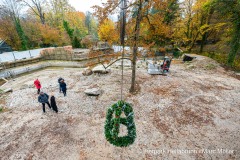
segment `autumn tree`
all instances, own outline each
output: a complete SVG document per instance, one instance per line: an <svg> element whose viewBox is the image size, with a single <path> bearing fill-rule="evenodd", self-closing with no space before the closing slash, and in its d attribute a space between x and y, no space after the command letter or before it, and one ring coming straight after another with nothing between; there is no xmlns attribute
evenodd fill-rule
<svg viewBox="0 0 240 160"><path fill-rule="evenodd" d="M96 45L97 39L92 35L88 35L86 36L82 39L81 44L86 48L92 48L94 45L95 43Z"/></svg>
<svg viewBox="0 0 240 160"><path fill-rule="evenodd" d="M72 44L74 46L79 46L80 42L88 33L88 29L85 22L86 17L83 12L76 12L75 8L70 5L68 0L6 0L2 0L0 3L0 19L1 23L0 28L0 37L5 40L16 50L24 50L28 48L32 48L54 46L59 46ZM97 37L97 23L92 15L90 20L91 30L91 34ZM64 28L63 21L67 21L69 23L69 27L74 30L73 35L71 39ZM21 12L21 10L25 10L27 12Z"/></svg>
<svg viewBox="0 0 240 160"><path fill-rule="evenodd" d="M41 36L42 42L41 46L43 47L56 46L62 45L62 41L60 35L61 37L60 31L55 28L52 27L48 25L40 25Z"/></svg>
<svg viewBox="0 0 240 160"><path fill-rule="evenodd" d="M115 26L114 22L109 19L105 19L99 26L98 34L100 39L100 40L105 41L106 41L110 44L111 44L118 41L119 37L119 34L116 29Z"/></svg>
<svg viewBox="0 0 240 160"><path fill-rule="evenodd" d="M20 5L17 1L18 0L3 0L1 6L0 4L1 16L6 16L10 18L15 27L17 33L21 42L21 48L22 50L26 50L28 48L27 43L27 38L22 27L20 20L20 13L21 9L22 9Z"/></svg>
<svg viewBox="0 0 240 160"><path fill-rule="evenodd" d="M187 21L183 24L186 25L186 31L185 29L184 33L186 37L186 40L185 40L187 43L190 42L190 41L192 37L192 34L193 30L192 32L193 26L192 28L193 23L193 21L192 23L194 13L193 8L193 6L196 0L185 0L183 3L183 13L184 19Z"/></svg>
<svg viewBox="0 0 240 160"><path fill-rule="evenodd" d="M48 7L48 11L45 15L45 17L47 20L48 24L50 24L52 26L60 28L64 26L62 24L63 20L66 20L66 14L69 12L75 12L75 9L70 5L68 0L49 0Z"/></svg>
<svg viewBox="0 0 240 160"><path fill-rule="evenodd" d="M17 33L16 30L15 26L9 17L1 16L0 17L0 37L4 40L15 50L17 50L21 48L21 42Z"/></svg>
<svg viewBox="0 0 240 160"><path fill-rule="evenodd" d="M91 23L92 15L88 10L86 13L85 24L88 30L88 34L92 33L91 32Z"/></svg>
<svg viewBox="0 0 240 160"><path fill-rule="evenodd" d="M189 37L190 43L188 50L191 51L192 47L193 48L196 41L199 40L201 44L200 45L200 52L204 51L203 50L203 48L211 32L211 31L216 30L218 26L214 24L210 24L212 16L214 12L214 8L211 4L211 0L200 0L195 3L194 2L193 9L192 7L194 13L192 16L191 32L191 36Z"/></svg>
<svg viewBox="0 0 240 160"><path fill-rule="evenodd" d="M186 0L183 2L182 9L182 15L179 20L176 27L175 26L175 31L174 35L179 39L184 42L184 46L187 47L188 52L191 52L192 48L195 46L196 42L200 43L200 47L199 52L203 52L203 48L207 41L208 37L209 37L219 29L222 25L223 24L216 24L212 23L212 16L214 13L214 8L212 4L211 5L211 0L197 0L199 1L192 0Z"/></svg>
<svg viewBox="0 0 240 160"><path fill-rule="evenodd" d="M219 0L214 0L213 3L216 8L217 12L220 14L223 19L226 19L227 17L229 23L227 24L231 25L232 30L231 31L231 40L230 45L231 49L228 55L228 60L227 62L229 66L232 66L234 62L236 56L238 52L240 45L240 1L238 0L225 1Z"/></svg>
<svg viewBox="0 0 240 160"><path fill-rule="evenodd" d="M79 39L81 39L87 35L88 34L87 27L85 25L85 18L86 18L84 13L82 12L68 12L67 14L66 12L66 16L65 20L69 23L69 25L73 27L74 31L74 36L75 36Z"/></svg>
<svg viewBox="0 0 240 160"><path fill-rule="evenodd" d="M148 1L148 3L145 2L144 6L143 17L141 24L140 41L144 44L154 44L157 46L162 46L167 44L170 43L173 35L173 31L175 19L178 17L179 13L178 9L178 4L176 0L169 0L167 1L161 2L161 3L153 1Z"/></svg>
<svg viewBox="0 0 240 160"><path fill-rule="evenodd" d="M97 39L98 35L98 23L95 18L93 14L90 12L88 11L84 14L86 15L85 20L85 26L87 27L88 35L92 35L96 37Z"/></svg>
<svg viewBox="0 0 240 160"><path fill-rule="evenodd" d="M138 44L140 29L140 23L142 19L143 0L139 0L135 1L128 6L127 5L125 0L121 1L122 5L121 6L124 13L126 12L127 7L132 6L134 6L136 17L135 24L133 32L133 49L132 68L132 80L130 90L131 93L135 92L136 82L135 84L136 74L136 62L137 56ZM96 15L99 17L100 21L100 22L105 20L108 14L110 14L119 4L117 0L113 1L111 2L113 3L108 3L104 4L104 8L98 7L100 6L95 6L96 11ZM123 18L122 16L121 18Z"/></svg>
<svg viewBox="0 0 240 160"><path fill-rule="evenodd" d="M203 24L200 29L201 43L200 49L199 51L200 53L203 52L203 49L208 37L210 33L210 31L214 28L210 28L212 27L210 24L211 18L214 12L214 7L212 6L210 1L208 0L204 2L202 3L204 4L200 5L200 6L202 14L203 22Z"/></svg>
<svg viewBox="0 0 240 160"><path fill-rule="evenodd" d="M164 1L152 0L138 0L130 1L128 5L126 5L125 1L119 1L115 0L110 2L103 5L103 7L96 6L94 7L96 11L95 13L98 17L100 22L104 21L109 14L114 13L114 10L119 6L119 2L125 3L124 7L120 7L127 10L127 25L126 30L127 44L132 47L132 78L131 83L130 92L135 92L136 88L135 89L136 69L136 62L138 53L138 49L139 45L143 46L147 44L156 43L160 44L160 41L165 42L171 38L172 33L171 33L173 21L177 15L176 13L178 8L177 1L171 0ZM120 28L122 27L120 24Z"/></svg>
<svg viewBox="0 0 240 160"><path fill-rule="evenodd" d="M40 18L42 24L45 24L45 15L43 6L46 4L46 0L19 0L19 2L21 2L32 10L33 13Z"/></svg>

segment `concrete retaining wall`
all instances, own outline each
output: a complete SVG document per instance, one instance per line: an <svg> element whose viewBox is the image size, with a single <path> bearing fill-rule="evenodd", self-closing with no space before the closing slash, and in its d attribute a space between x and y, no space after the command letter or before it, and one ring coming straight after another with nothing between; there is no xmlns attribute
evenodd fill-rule
<svg viewBox="0 0 240 160"><path fill-rule="evenodd" d="M74 58L74 53L71 47L62 47L60 48L49 48L45 49L40 52L40 57L29 59L22 60L18 60L14 62L5 62L4 64L6 69L0 67L0 78L5 78L12 77L25 73L30 72L48 67L82 67L93 66L99 63L99 59L101 61L107 60L106 59L111 62L112 56L118 56L114 54L109 54L110 50L105 50L107 54L103 54L99 56L97 55L97 51L93 51L84 57L82 58Z"/></svg>
<svg viewBox="0 0 240 160"><path fill-rule="evenodd" d="M37 58L28 59L24 60L19 60L12 62L4 62L5 67L6 69L22 66L32 64L40 62L42 59L41 57L37 57Z"/></svg>
<svg viewBox="0 0 240 160"><path fill-rule="evenodd" d="M12 77L18 76L18 75L34 71L42 69L49 67L84 67L84 66L81 62L63 61L45 61L37 63L30 65L24 66L8 69L4 71L0 72L0 78L7 78L11 76Z"/></svg>
<svg viewBox="0 0 240 160"><path fill-rule="evenodd" d="M39 61L36 63L32 63L27 65L15 67L0 71L0 78L5 78L14 77L18 75L34 71L48 67L76 67L83 68L89 66L93 66L99 63L99 62L98 58L94 57L96 58L89 58L76 61L62 61L54 60L46 61L48 60L43 61ZM106 57L101 57L100 60L102 60Z"/></svg>
<svg viewBox="0 0 240 160"><path fill-rule="evenodd" d="M57 60L72 61L73 59L73 55L74 53L71 47L60 47L58 48L51 48L45 49L40 52L40 54L42 58L42 60Z"/></svg>

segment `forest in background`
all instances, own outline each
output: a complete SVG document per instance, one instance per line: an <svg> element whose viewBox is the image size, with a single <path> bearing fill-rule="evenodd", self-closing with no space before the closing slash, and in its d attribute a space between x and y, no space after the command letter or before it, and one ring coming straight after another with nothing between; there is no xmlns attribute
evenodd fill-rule
<svg viewBox="0 0 240 160"><path fill-rule="evenodd" d="M185 0L181 1L175 0L130 0L127 5L126 12L127 19L125 40L127 45L132 46L140 46L148 48L156 48L161 52L167 52L169 48L180 48L186 52L202 54L217 60L219 62L240 71L240 56L239 52L240 40L240 0ZM119 39L119 32L121 28L120 17L116 21L112 21L109 17L111 15L119 15L120 8L119 5L120 0L108 0L108 3L104 3L102 7L94 5L95 13L85 13L76 11L74 7L69 4L68 0L1 0L0 13L0 38L6 41L15 50L23 50L42 47L71 45L75 48L89 47L98 40L107 41L111 44L120 44Z"/></svg>
<svg viewBox="0 0 240 160"><path fill-rule="evenodd" d="M15 50L24 50L34 48L56 46L63 46L72 44L76 48L81 48L81 40L88 35L91 35L95 38L97 38L97 27L98 25L96 20L89 11L85 13L76 11L74 7L69 4L68 0L48 0L50 1L42 0L2 0L0 8L0 37L4 40Z"/></svg>

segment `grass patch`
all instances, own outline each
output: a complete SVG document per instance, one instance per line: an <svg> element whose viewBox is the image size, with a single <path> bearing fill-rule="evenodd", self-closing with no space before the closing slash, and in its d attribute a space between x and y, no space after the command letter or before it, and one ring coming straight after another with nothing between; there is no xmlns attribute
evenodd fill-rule
<svg viewBox="0 0 240 160"><path fill-rule="evenodd" d="M209 70L216 69L216 66L213 64L209 64L205 66L205 69Z"/></svg>
<svg viewBox="0 0 240 160"><path fill-rule="evenodd" d="M188 61L184 62L185 65L189 65L192 64L192 61Z"/></svg>
<svg viewBox="0 0 240 160"><path fill-rule="evenodd" d="M227 64L228 54L219 53L211 52L203 52L201 55L209 57L215 60L219 63L225 67L223 68L231 69L235 71L240 71L240 57L238 54L236 57L232 67L227 66Z"/></svg>

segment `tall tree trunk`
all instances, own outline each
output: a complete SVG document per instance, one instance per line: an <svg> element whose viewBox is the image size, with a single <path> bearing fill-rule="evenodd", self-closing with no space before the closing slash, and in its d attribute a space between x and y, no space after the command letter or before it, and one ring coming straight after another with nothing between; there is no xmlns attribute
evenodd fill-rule
<svg viewBox="0 0 240 160"><path fill-rule="evenodd" d="M187 21L187 32L186 32L186 36L188 40L190 38L190 23L191 23L191 19L193 18L189 17L188 21ZM190 15L191 16L191 15Z"/></svg>
<svg viewBox="0 0 240 160"><path fill-rule="evenodd" d="M192 52L191 51L195 44L197 38L200 32L198 31L192 42L190 47L188 48L188 52Z"/></svg>
<svg viewBox="0 0 240 160"><path fill-rule="evenodd" d="M229 66L233 66L234 61L237 53L240 47L240 23L236 21L235 25L234 26L234 31L233 36L231 42L231 48L230 52L228 56L228 64Z"/></svg>
<svg viewBox="0 0 240 160"><path fill-rule="evenodd" d="M199 52L202 53L203 51L203 49L207 39L207 32L203 34L201 41L200 49Z"/></svg>
<svg viewBox="0 0 240 160"><path fill-rule="evenodd" d="M132 77L130 91L132 94L135 90L135 86L136 72L136 61L137 57L138 43L140 28L141 17L142 5L142 0L139 0L139 5L138 9L136 22L134 32L134 38L133 53L132 68Z"/></svg>
<svg viewBox="0 0 240 160"><path fill-rule="evenodd" d="M203 51L204 46L209 35L208 36L209 32L205 32L202 36L200 49L200 53L204 52ZM211 18L214 11L213 7L212 6L209 10L208 14L207 12L206 23L205 24L209 25L210 23Z"/></svg>
<svg viewBox="0 0 240 160"><path fill-rule="evenodd" d="M28 6L40 19L42 24L44 25L45 23L45 16L43 12L42 5L43 1L37 0L31 0L31 3L29 1L23 0L18 0L24 2L26 6ZM30 4L32 3L32 5Z"/></svg>
<svg viewBox="0 0 240 160"><path fill-rule="evenodd" d="M191 51L194 46L199 34L200 34L200 30L199 28L195 37L192 36L190 37L194 38L191 43L189 49L188 47L188 52L192 52ZM202 14L200 22L200 26L202 26L205 18ZM192 29L192 31L193 31L193 30Z"/></svg>
<svg viewBox="0 0 240 160"><path fill-rule="evenodd" d="M41 23L44 25L45 25L45 14L40 11L39 11Z"/></svg>

